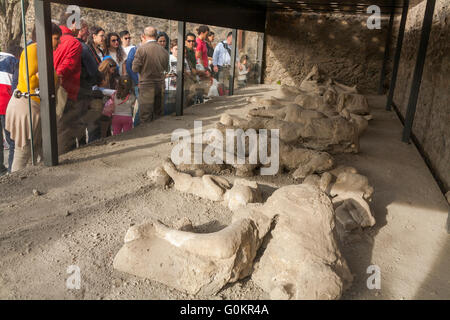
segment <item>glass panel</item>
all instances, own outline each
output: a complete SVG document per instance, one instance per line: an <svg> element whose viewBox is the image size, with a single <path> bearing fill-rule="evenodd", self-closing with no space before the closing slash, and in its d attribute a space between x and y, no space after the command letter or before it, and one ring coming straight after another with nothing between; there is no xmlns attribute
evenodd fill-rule
<svg viewBox="0 0 450 320"><path fill-rule="evenodd" d="M242 30L238 30L237 45L236 67L235 72L235 81L234 86L235 90L241 89L253 84L258 84L260 81L262 57L262 53L259 49L262 44L263 38L262 34L260 33Z"/></svg>
<svg viewBox="0 0 450 320"><path fill-rule="evenodd" d="M69 84L67 78L63 80L62 86L67 92L67 99L65 103L59 103L62 116L57 120L58 134L58 148L61 155L79 146L116 134L130 130L142 121L142 107L138 104L144 89L138 87L138 75L132 72L133 59L138 47L143 44L141 37L146 26L154 26L165 40L160 43L167 51L168 63L159 87L155 89L159 98L154 98L155 110L160 108L160 113L156 117L175 113L176 103L176 80L178 21L168 20L119 13L80 7L81 29L76 35L82 44L83 54L81 61L81 77L79 83ZM214 26L209 26L209 33L200 35L203 41L198 40L200 24L187 23L185 44L187 48L185 63L184 108L197 103L202 103L212 97L228 95L231 75L231 29ZM258 33L241 31L238 35L238 52L234 84L236 88L259 82ZM108 106L113 100L112 93L118 94L118 88L124 85L122 76L129 76L127 94L119 99L130 108L115 108L113 114L108 112ZM58 23L67 9L67 5L51 4L53 22ZM115 131L114 119L120 109L120 116L129 117L127 125ZM94 67L83 60L87 54L94 60ZM64 57L59 56L61 61L55 63L56 71L61 65ZM244 55L246 62L241 64L239 61ZM198 46L203 50L196 54ZM66 28L65 32L71 31Z"/></svg>

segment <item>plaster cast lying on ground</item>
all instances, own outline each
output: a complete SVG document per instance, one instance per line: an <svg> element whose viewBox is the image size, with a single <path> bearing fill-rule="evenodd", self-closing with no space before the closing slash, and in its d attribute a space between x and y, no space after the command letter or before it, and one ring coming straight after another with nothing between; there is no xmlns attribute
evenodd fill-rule
<svg viewBox="0 0 450 320"><path fill-rule="evenodd" d="M243 177L249 177L254 175L254 171L259 167L257 164L250 164L248 158L243 160L246 162L243 164L238 164L234 153L228 153L225 146L223 146L222 155L216 154L214 150L209 149L208 155L211 156L207 164L204 157L209 145L214 140L207 140L206 143L194 143L182 141L179 144L181 150L191 153L191 157L186 159L181 159L181 162L176 164L176 168L180 171L198 177L204 174L218 174L234 168L236 172L236 176ZM247 143L245 156L248 156L248 143ZM197 163L196 158L201 159L201 163Z"/></svg>
<svg viewBox="0 0 450 320"><path fill-rule="evenodd" d="M352 113L361 115L365 115L369 113L369 108L367 100L365 96L358 94L356 86L350 87L331 79L327 79L320 74L318 66L316 64L301 83L299 88L282 85L274 94L272 98L267 100L256 98L251 99L248 101L264 106L271 106L278 107L288 105L290 102L294 102L303 108L313 110L319 111L331 117L337 114L348 113Z"/></svg>
<svg viewBox="0 0 450 320"><path fill-rule="evenodd" d="M262 202L262 195L260 191L256 182L250 181L243 179L236 179L234 182L233 187L225 193L224 198L224 205L228 207L230 210L234 211L247 206L247 204L252 203L258 203Z"/></svg>
<svg viewBox="0 0 450 320"><path fill-rule="evenodd" d="M176 189L182 192L193 194L200 197L214 201L222 201L226 190L230 189L231 187L230 183L224 178L211 175L204 175L201 177L193 177L187 173L179 172L170 159L166 159L163 165L165 171L173 180Z"/></svg>
<svg viewBox="0 0 450 320"><path fill-rule="evenodd" d="M292 171L292 178L297 179L304 178L313 173L320 173L332 168L334 164L333 158L327 152L320 152L312 150L294 147L281 143L280 146L280 167L284 168L285 170Z"/></svg>
<svg viewBox="0 0 450 320"><path fill-rule="evenodd" d="M357 94L356 84L354 87L347 86L336 81L332 79L327 79L322 75L320 73L318 66L315 64L310 72L300 84L300 90L321 95L330 87L334 89L338 93L353 93Z"/></svg>
<svg viewBox="0 0 450 320"><path fill-rule="evenodd" d="M249 219L240 219L220 231L207 234L201 234L171 229L159 222L153 222L131 227L125 237L125 243L114 259L113 265L116 270L157 281L189 294L214 295L225 285L246 277L251 273L254 258L264 236L262 228L258 230L254 222ZM271 226L268 220L266 230Z"/></svg>
<svg viewBox="0 0 450 320"><path fill-rule="evenodd" d="M320 151L325 151L333 153L348 152L356 153L359 149L359 129L357 125L339 116L331 118L312 118L308 124L289 122L281 120L257 117L253 117L248 120L230 116L226 124L216 122L216 128L223 133L228 129L236 130L241 129L245 131L249 129L259 130L264 129L270 130L279 129L279 136L281 141L294 146L300 146ZM231 118L233 125L229 125Z"/></svg>
<svg viewBox="0 0 450 320"><path fill-rule="evenodd" d="M261 108L253 109L248 112L248 117L258 117L263 118L276 119L285 121L289 122L305 124L311 123L311 119L322 119L327 117L324 113L314 110L310 110L303 108L299 105L295 104L290 104L281 108L265 107ZM231 123L232 126L234 121L226 121L223 117L228 114L223 114L220 122L224 124Z"/></svg>
<svg viewBox="0 0 450 320"><path fill-rule="evenodd" d="M292 103L291 98L288 99L290 100L277 98L275 97L267 98L255 96L253 97L246 98L247 102L256 104L260 106L273 107L282 107L287 104Z"/></svg>
<svg viewBox="0 0 450 320"><path fill-rule="evenodd" d="M321 190L325 191L333 198L332 200L335 207L335 212L337 220L346 232L350 232L357 228L373 227L376 222L371 212L369 204L374 189L369 185L368 178L357 173L356 169L349 167L339 167L322 175L322 177L315 175L308 176L303 183L316 186L320 186ZM333 182L330 175L334 177L335 181Z"/></svg>
<svg viewBox="0 0 450 320"><path fill-rule="evenodd" d="M292 176L297 179L302 178L313 173L320 173L332 168L334 163L333 159L329 153L291 146L281 142L279 144L279 170L283 170L292 172ZM198 177L204 174L217 174L232 167L236 170L235 175L241 177L247 177L254 176L257 170L264 165L259 162L255 164L250 163L249 156L249 144L246 140L245 153L245 164L237 164L235 160L228 165L227 161L235 158L236 154L228 154L224 149L222 158L217 156L216 161L222 160L226 164L216 164L218 163L209 164L203 163L194 165L193 156L192 154L189 163L181 163L176 166L179 171ZM204 152L208 145L204 144L198 148L199 152ZM271 146L269 143L267 152L271 153ZM190 150L194 150L194 144L191 143Z"/></svg>
<svg viewBox="0 0 450 320"><path fill-rule="evenodd" d="M333 202L338 206L336 210L339 211L347 211L351 217L357 224L363 228L366 227L372 227L376 222L371 212L369 205L367 201L370 201L374 189L369 185L367 177L361 175L357 173L349 172L341 172L337 177L337 179L331 189L330 194L333 198Z"/></svg>
<svg viewBox="0 0 450 320"><path fill-rule="evenodd" d="M164 170L174 182L174 187L179 191L195 195L201 198L208 199L214 201L223 201L223 204L231 210L235 210L241 207L245 206L249 203L260 202L262 201L261 193L256 182L252 182L241 179L237 179L233 186L224 178L212 175L203 175L198 177L194 177L187 173L180 172L175 166L170 159L166 159L163 165ZM157 170L161 175L165 174Z"/></svg>
<svg viewBox="0 0 450 320"><path fill-rule="evenodd" d="M270 241L266 244L262 257L255 267L252 277L254 281L274 299L338 299L351 282L352 278L345 260L340 253L335 240L332 204L328 196L315 187L306 185L293 185L277 189L264 205L252 204L238 211L233 215L232 224L218 232L202 234L171 229L159 222L154 222L131 227L125 237L125 244L116 256L113 265L117 270L154 280L188 293L207 295L215 294L226 284L249 276L253 270L253 262L258 249L270 231Z"/></svg>
<svg viewBox="0 0 450 320"><path fill-rule="evenodd" d="M328 117L334 117L338 115L337 111L328 111L328 114L318 111L310 109L306 109L297 104L290 104L283 107L265 107L253 109L248 112L248 117L255 117L275 119L307 125L312 123L311 119L323 119ZM348 109L342 109L339 114L357 127L360 136L368 126L368 120L371 117L367 117L348 112ZM233 119L226 119L230 115L223 114L220 121L223 124L233 124ZM332 116L329 115L333 112Z"/></svg>
<svg viewBox="0 0 450 320"><path fill-rule="evenodd" d="M263 206L254 208L250 206L235 213L233 220L248 217L257 222L267 219L276 221L270 233L270 240L265 245L264 253L259 261L255 265L252 280L265 291L269 293L271 299L338 299L344 290L349 287L352 281L352 276L345 260L338 249L334 232L334 214L332 204L328 196L316 187L302 184L283 187L275 191Z"/></svg>

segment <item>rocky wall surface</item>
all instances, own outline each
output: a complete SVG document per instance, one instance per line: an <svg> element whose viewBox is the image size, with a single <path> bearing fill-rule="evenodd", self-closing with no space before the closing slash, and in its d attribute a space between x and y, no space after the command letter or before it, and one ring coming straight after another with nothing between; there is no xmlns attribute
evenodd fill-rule
<svg viewBox="0 0 450 320"><path fill-rule="evenodd" d="M154 26L158 30L166 32L172 38L176 38L178 23L177 21L129 14L81 7L81 18L85 19L90 26L95 25L101 26L107 32L119 32L123 30L127 30L131 33L133 45L139 43L140 35L146 26ZM27 13L27 24L28 36L30 36L34 23L34 1L30 0L30 4ZM67 5L52 3L51 6L53 20L58 20L62 12L66 11ZM226 39L226 34L232 29L213 26L209 27L216 33L216 42ZM192 32L197 35L196 29L200 24L187 23L186 32Z"/></svg>
<svg viewBox="0 0 450 320"><path fill-rule="evenodd" d="M178 35L178 21L141 16L122 13L81 7L81 17L88 22L89 26L97 25L103 28L107 32L119 32L123 30L127 30L131 33L133 45L140 43L140 36L143 30L147 26L155 26L157 30L166 32L171 39L176 39ZM257 63L257 48L258 34L255 32L244 31L242 35L242 45L239 49L238 56L239 57L245 54L249 56L251 65ZM34 1L30 0L30 4L26 15L27 29L27 37L30 38L34 23ZM215 34L215 44L225 39L228 33L232 29L215 26L210 26L210 28ZM66 11L67 5L51 3L52 20L58 21L61 14ZM186 33L190 32L197 34L196 30L201 25L192 23L186 23Z"/></svg>
<svg viewBox="0 0 450 320"><path fill-rule="evenodd" d="M413 127L413 131L435 171L447 190L450 190L450 53L450 2L446 0L437 0L436 5L422 80ZM394 99L401 113L405 116L409 98L412 79L420 40L422 24L424 16L426 0L410 8L407 21Z"/></svg>
<svg viewBox="0 0 450 320"><path fill-rule="evenodd" d="M375 92L378 87L381 68L384 55L384 49L387 33L388 17L382 18L382 28L370 30L366 26L367 15L360 16L337 14L281 14L273 12L268 14L266 45L266 54L265 83L275 83L279 81L283 84L292 85L298 85L311 69L314 64L318 64L324 72L337 80L349 85L357 85L360 90L367 92Z"/></svg>

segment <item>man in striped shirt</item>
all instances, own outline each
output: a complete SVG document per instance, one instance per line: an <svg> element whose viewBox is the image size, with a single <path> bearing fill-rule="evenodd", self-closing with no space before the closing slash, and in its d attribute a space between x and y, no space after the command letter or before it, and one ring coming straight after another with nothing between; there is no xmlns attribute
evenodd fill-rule
<svg viewBox="0 0 450 320"><path fill-rule="evenodd" d="M9 101L17 85L19 68L19 59L22 49L16 45L11 45L6 52L0 52L0 126L0 140L1 144L0 151L0 176L4 175L7 171L11 172L13 158L14 156L14 141L10 140L10 135L8 131L4 130L5 126L5 116ZM5 133L5 138L9 146L8 170L4 165L3 130Z"/></svg>

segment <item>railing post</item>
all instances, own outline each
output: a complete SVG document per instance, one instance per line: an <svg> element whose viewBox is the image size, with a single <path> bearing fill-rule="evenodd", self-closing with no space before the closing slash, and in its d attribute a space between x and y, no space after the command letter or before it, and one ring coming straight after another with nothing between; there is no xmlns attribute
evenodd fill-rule
<svg viewBox="0 0 450 320"><path fill-rule="evenodd" d="M386 41L385 45L385 49L383 62L380 77L380 81L379 88L378 92L380 95L384 93L384 86L386 75L387 64L389 59L390 54L391 40L393 27L393 23L395 15L395 8L393 7L390 15L389 24L388 28Z"/></svg>
<svg viewBox="0 0 450 320"><path fill-rule="evenodd" d="M53 60L51 13L50 2L41 0L34 0L35 10L36 35L38 58L39 83L40 87L40 116L42 132L42 147L44 164L48 166L53 166L58 165L57 123L56 122L56 99Z"/></svg>
<svg viewBox="0 0 450 320"><path fill-rule="evenodd" d="M178 42L177 65L177 74L176 97L176 116L183 116L184 96L184 71L185 49L185 43L186 23L183 21L178 21Z"/></svg>
<svg viewBox="0 0 450 320"><path fill-rule="evenodd" d="M229 86L229 94L230 96L234 94L234 83L235 73L236 61L237 41L237 29L233 29L232 32L232 43L231 54L232 52L231 59L231 68L230 73L231 71Z"/></svg>
<svg viewBox="0 0 450 320"><path fill-rule="evenodd" d="M397 41L396 53L395 54L393 70L392 74L392 78L390 84L388 97L387 99L386 110L390 111L392 106L393 100L396 84L399 65L400 61L401 53L403 42L404 34L406 23L409 7L409 0L404 0L402 16L399 29L399 33Z"/></svg>
<svg viewBox="0 0 450 320"><path fill-rule="evenodd" d="M258 84L262 84L263 74L263 68L264 54L264 50L265 34L264 33L260 33L259 32L258 37L257 57L256 61L258 65L259 69L258 80Z"/></svg>
<svg viewBox="0 0 450 320"><path fill-rule="evenodd" d="M423 72L426 56L429 39L432 26L433 15L435 7L435 0L427 0L426 10L423 22L422 29L421 38L412 82L410 95L406 112L405 123L402 140L404 142L409 142L412 130L413 123L421 84Z"/></svg>

